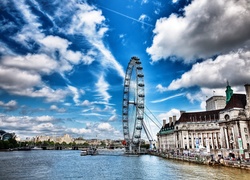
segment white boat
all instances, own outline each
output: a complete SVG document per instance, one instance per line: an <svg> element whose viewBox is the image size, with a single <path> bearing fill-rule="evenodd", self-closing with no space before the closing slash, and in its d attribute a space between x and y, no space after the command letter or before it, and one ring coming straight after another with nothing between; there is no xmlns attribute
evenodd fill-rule
<svg viewBox="0 0 250 180"><path fill-rule="evenodd" d="M81 156L90 155L94 155L98 154L98 152L96 148L94 148L90 147L90 148L82 150L81 152Z"/></svg>
<svg viewBox="0 0 250 180"><path fill-rule="evenodd" d="M125 151L125 149L124 148L120 148L110 149L105 148L103 149L98 149L98 154L101 155L124 155Z"/></svg>
<svg viewBox="0 0 250 180"><path fill-rule="evenodd" d="M88 155L87 150L82 150L80 155L83 156L84 156Z"/></svg>
<svg viewBox="0 0 250 180"><path fill-rule="evenodd" d="M32 148L30 149L32 150L43 150L43 149L36 146Z"/></svg>

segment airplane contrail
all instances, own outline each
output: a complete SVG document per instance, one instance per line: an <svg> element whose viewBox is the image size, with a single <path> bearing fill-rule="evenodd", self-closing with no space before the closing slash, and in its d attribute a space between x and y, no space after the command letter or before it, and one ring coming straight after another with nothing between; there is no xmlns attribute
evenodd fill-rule
<svg viewBox="0 0 250 180"><path fill-rule="evenodd" d="M147 25L151 27L155 27L153 25L139 20L129 16L121 13L108 8L101 6L102 8L114 13L115 13L126 18L133 20L139 23Z"/></svg>
<svg viewBox="0 0 250 180"><path fill-rule="evenodd" d="M163 99L151 101L151 103L157 103L165 101L176 97L182 96L186 93L182 93L178 94L171 96L168 97Z"/></svg>

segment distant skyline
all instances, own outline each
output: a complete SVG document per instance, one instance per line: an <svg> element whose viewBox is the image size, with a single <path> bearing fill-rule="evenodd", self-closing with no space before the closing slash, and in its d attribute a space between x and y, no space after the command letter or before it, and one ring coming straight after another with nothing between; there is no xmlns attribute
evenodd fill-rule
<svg viewBox="0 0 250 180"><path fill-rule="evenodd" d="M213 95L225 95L227 80L235 93L244 93L244 84L250 83L250 2L246 0L191 0L80 0L18 0L1 0L0 7L0 129L9 132L15 132L17 136L22 138L40 135L51 135L60 136L64 134L69 134L73 137L108 139L123 139L121 114L122 110L123 81L128 62L133 55L141 58L145 80L145 102L147 107L161 123L170 116L179 115L179 110L190 111L200 111L205 110L205 100ZM151 122L151 130L154 136L159 129Z"/></svg>

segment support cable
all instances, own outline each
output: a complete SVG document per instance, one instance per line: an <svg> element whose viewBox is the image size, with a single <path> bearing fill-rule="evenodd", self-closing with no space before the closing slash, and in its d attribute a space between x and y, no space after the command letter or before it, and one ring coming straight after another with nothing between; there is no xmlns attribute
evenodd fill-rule
<svg viewBox="0 0 250 180"><path fill-rule="evenodd" d="M161 123L159 121L149 109L146 105L147 110L152 114L152 115L155 119L160 125L161 127Z"/></svg>
<svg viewBox="0 0 250 180"><path fill-rule="evenodd" d="M143 126L146 134L150 142L151 141L153 140L152 136L149 131L145 123L146 122L143 122Z"/></svg>
<svg viewBox="0 0 250 180"><path fill-rule="evenodd" d="M160 126L154 121L144 112L144 114L157 126L160 130L161 128L161 126Z"/></svg>

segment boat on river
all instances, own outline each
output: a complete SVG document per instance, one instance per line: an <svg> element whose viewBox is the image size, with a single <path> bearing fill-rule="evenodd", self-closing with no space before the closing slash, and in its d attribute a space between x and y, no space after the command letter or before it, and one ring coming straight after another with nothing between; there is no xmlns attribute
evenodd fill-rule
<svg viewBox="0 0 250 180"><path fill-rule="evenodd" d="M94 155L98 154L98 152L96 148L89 147L91 148L81 150L81 154L79 155L83 156L90 155Z"/></svg>
<svg viewBox="0 0 250 180"><path fill-rule="evenodd" d="M31 150L44 150L42 148L35 146L36 147L31 148Z"/></svg>
<svg viewBox="0 0 250 180"><path fill-rule="evenodd" d="M125 149L123 148L118 148L112 149L105 148L101 149L98 149L98 154L101 155L124 155L125 151Z"/></svg>

